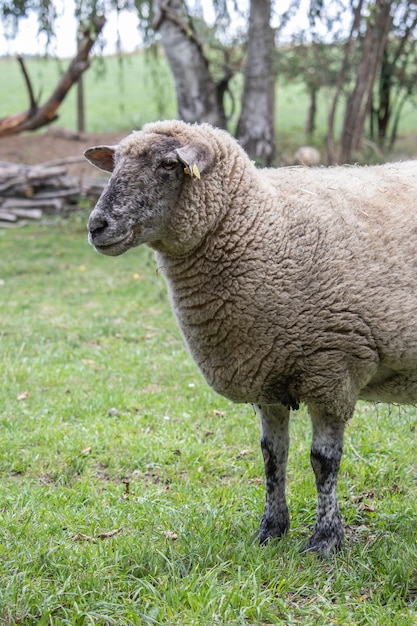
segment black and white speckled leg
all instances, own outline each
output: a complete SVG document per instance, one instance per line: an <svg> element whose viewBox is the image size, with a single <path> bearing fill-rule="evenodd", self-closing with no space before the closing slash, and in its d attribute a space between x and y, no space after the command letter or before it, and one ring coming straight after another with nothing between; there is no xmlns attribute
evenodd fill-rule
<svg viewBox="0 0 417 626"><path fill-rule="evenodd" d="M343 420L339 420L323 415L319 417L312 415L313 433L311 452L311 464L315 475L318 499L317 517L313 535L308 541L307 549L315 551L325 557L340 549L343 543L344 532L338 506L337 495L337 482L343 446L343 437L345 424Z"/></svg>
<svg viewBox="0 0 417 626"><path fill-rule="evenodd" d="M259 541L264 544L271 538L280 537L288 531L290 524L290 519L285 495L286 473L289 443L289 409L281 405L262 405L255 407L261 421L261 449L263 454L266 480L266 501L263 515L261 520L259 532Z"/></svg>

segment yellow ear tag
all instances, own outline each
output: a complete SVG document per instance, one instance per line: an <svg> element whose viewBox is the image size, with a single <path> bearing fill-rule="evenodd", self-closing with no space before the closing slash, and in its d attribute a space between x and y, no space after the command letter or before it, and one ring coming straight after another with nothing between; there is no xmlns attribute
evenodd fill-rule
<svg viewBox="0 0 417 626"><path fill-rule="evenodd" d="M197 178L199 181L201 178L200 172L196 163L195 164L194 162L191 173L189 167L185 167L184 169L184 173L187 175L191 175L192 178Z"/></svg>

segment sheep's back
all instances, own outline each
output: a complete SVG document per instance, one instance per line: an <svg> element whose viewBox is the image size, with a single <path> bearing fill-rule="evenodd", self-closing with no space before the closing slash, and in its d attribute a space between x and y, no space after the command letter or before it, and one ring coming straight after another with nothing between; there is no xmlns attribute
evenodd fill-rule
<svg viewBox="0 0 417 626"><path fill-rule="evenodd" d="M182 260L161 260L167 280L174 310L190 351L210 385L231 400L249 402L274 401L291 402L291 389L296 388L300 397L318 393L319 385L329 388L328 371L335 381L349 372L358 389L373 376L382 361L390 367L402 365L417 369L417 328L414 322L417 303L416 253L417 247L417 222L414 163L370 168L338 168L311 170L296 167L260 172L260 189L245 190L245 213L235 206L229 207L229 218L198 251Z"/></svg>

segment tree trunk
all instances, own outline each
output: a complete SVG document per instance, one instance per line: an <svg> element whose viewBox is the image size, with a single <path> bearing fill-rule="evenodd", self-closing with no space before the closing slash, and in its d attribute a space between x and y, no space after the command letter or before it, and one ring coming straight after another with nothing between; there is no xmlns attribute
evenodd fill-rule
<svg viewBox="0 0 417 626"><path fill-rule="evenodd" d="M241 145L253 159L258 160L263 164L270 165L275 157L275 114L274 79L272 71L272 58L273 32L270 26L270 20L271 4L270 0L251 0L248 37L248 45L246 63L244 75L244 86L241 115L237 127L236 135Z"/></svg>
<svg viewBox="0 0 417 626"><path fill-rule="evenodd" d="M328 126L326 138L326 148L328 165L333 165L335 161L334 152L334 126L337 107L345 80L355 36L358 30L360 23L363 0L359 0L359 1L354 11L354 16L349 36L345 45L342 65L337 80L335 92L328 118Z"/></svg>
<svg viewBox="0 0 417 626"><path fill-rule="evenodd" d="M392 124L389 141L388 150L390 151L392 150L397 137L399 124L403 107L405 104L407 99L410 95L409 93L405 93L402 97L397 104L396 111L394 116L394 120Z"/></svg>
<svg viewBox="0 0 417 626"><path fill-rule="evenodd" d="M385 47L381 68L379 80L379 87L378 91L379 95L378 109L374 111L374 115L377 121L378 133L378 145L383 146L386 137L388 125L391 117L391 100L392 80L394 72L394 68L389 60L386 48Z"/></svg>
<svg viewBox="0 0 417 626"><path fill-rule="evenodd" d="M208 61L204 53L202 46L195 33L186 11L183 0L156 0L154 6L154 20L155 30L159 32L162 44L174 77L175 82L179 117L188 122L207 122L221 128L226 128L226 118L223 103L224 85L215 83L210 73Z"/></svg>
<svg viewBox="0 0 417 626"><path fill-rule="evenodd" d="M383 147L388 136L388 129L391 121L395 115L396 104L398 103L402 106L402 99L398 96L401 89L398 89L398 76L404 75L404 69L406 65L413 62L413 57L410 58L412 47L407 50L406 46L410 39L415 42L415 40L412 36L417 25L417 8L410 3L407 7L403 19L404 28L399 36L391 37L391 55L388 51L388 40L383 51L379 83L379 93L378 108L374 110L374 116L378 125L378 144ZM391 97L396 83L398 92L394 98Z"/></svg>
<svg viewBox="0 0 417 626"><path fill-rule="evenodd" d="M388 0L376 0L373 13L369 19L368 24L362 46L355 86L347 101L340 148L340 162L347 163L351 161L353 151L360 148L366 117L369 112L374 84L378 68L381 62L382 56L392 19L390 13L392 1Z"/></svg>
<svg viewBox="0 0 417 626"><path fill-rule="evenodd" d="M310 102L306 124L305 129L306 134L308 137L312 137L314 133L316 125L315 120L316 122L317 104L317 96L318 88L312 86L309 93L310 97Z"/></svg>
<svg viewBox="0 0 417 626"><path fill-rule="evenodd" d="M82 73L78 79L77 86L77 128L78 132L85 132L85 112L84 91L84 87ZM77 52L79 52L82 45L82 29L79 29L77 33Z"/></svg>

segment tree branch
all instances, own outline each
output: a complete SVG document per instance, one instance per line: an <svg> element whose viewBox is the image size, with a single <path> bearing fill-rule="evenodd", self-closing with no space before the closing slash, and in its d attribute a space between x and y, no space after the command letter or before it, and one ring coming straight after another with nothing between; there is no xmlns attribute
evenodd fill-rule
<svg viewBox="0 0 417 626"><path fill-rule="evenodd" d="M161 41L175 80L179 118L189 122L207 122L222 128L226 128L226 120L223 103L220 98L218 86L210 72L209 61L204 52L202 43L197 36L187 13L184 0L154 0L154 24L161 37Z"/></svg>
<svg viewBox="0 0 417 626"><path fill-rule="evenodd" d="M102 15L93 18L80 29L82 39L77 53L70 63L65 73L61 76L57 85L49 99L40 108L34 98L31 84L22 60L18 59L25 77L25 81L29 92L30 106L28 111L13 115L0 119L0 137L36 129L49 124L58 117L57 110L66 96L71 87L76 83L81 75L90 66L89 55L95 42L105 23L105 19Z"/></svg>
<svg viewBox="0 0 417 626"><path fill-rule="evenodd" d="M20 65L28 91L30 107L29 112L34 113L37 109L37 101L35 100L33 91L30 79L24 63L23 57L19 55L17 58L17 60Z"/></svg>

